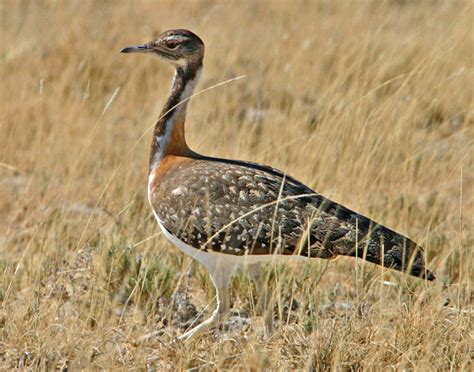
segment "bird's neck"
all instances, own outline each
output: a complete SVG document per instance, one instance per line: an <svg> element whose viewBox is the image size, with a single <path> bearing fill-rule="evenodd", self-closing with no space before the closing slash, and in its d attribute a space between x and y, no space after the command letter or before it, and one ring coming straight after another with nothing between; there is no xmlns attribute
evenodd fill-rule
<svg viewBox="0 0 474 372"><path fill-rule="evenodd" d="M189 155L194 154L187 145L185 138L185 119L188 100L199 81L202 69L202 63L194 65L178 66L175 72L170 94L162 110L154 129L150 155L149 170L151 172L159 166L163 158L167 155Z"/></svg>

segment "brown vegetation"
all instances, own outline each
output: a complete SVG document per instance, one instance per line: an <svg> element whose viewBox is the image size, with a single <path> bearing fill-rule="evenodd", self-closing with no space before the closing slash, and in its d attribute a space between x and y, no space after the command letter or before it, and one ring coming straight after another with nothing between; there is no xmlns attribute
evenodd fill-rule
<svg viewBox="0 0 474 372"><path fill-rule="evenodd" d="M473 7L471 1L223 1L61 2L4 1L1 5L0 90L0 364L2 368L185 368L299 368L465 370L472 368L473 258L474 227L472 142L474 137L473 90ZM255 288L244 275L237 276L232 285L233 307L240 310L226 324L228 329L206 335L197 342L179 346L171 339L198 316L213 309L213 287L205 271L162 238L146 201L147 161L151 127L166 96L173 71L152 58L126 58L118 52L123 47L145 41L168 28L187 27L200 35L207 45L203 82L198 90L244 74L248 77L211 90L192 100L187 128L188 144L203 154L256 161L283 169L327 196L417 240L426 249L429 265L439 278L432 284L350 258L267 268L279 326L270 340L263 337L263 322L255 308ZM147 343L136 342L143 334L158 331Z"/></svg>

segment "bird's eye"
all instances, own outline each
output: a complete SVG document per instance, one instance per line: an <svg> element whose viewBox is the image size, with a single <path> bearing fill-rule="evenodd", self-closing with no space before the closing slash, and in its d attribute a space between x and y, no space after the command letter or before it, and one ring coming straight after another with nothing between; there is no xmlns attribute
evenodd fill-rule
<svg viewBox="0 0 474 372"><path fill-rule="evenodd" d="M167 48L170 49L175 49L177 48L179 44L176 42L174 42L170 41L166 43Z"/></svg>

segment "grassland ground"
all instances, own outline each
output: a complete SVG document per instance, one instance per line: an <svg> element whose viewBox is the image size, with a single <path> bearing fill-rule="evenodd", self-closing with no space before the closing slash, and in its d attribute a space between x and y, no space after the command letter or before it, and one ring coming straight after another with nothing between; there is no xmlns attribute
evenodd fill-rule
<svg viewBox="0 0 474 372"><path fill-rule="evenodd" d="M0 368L142 369L197 368L339 369L472 370L473 316L474 168L472 149L474 134L473 87L474 13L471 1L202 1L107 1L31 2L3 1L0 5L0 82ZM238 274L232 283L233 314L225 329L205 335L198 342L180 345L170 340L214 307L214 290L206 272L172 247L160 234L146 201L147 156L151 129L168 92L173 70L152 58L120 55L120 48L146 41L163 30L179 27L194 30L206 42L205 70L200 90L241 75L247 77L212 89L191 100L187 124L188 143L199 152L214 156L252 160L281 168L325 195L413 238L425 247L429 264L439 278L431 284L349 258L267 267L269 288L272 292L277 328L272 338L263 338L263 324L255 305L256 290L246 276ZM143 343L137 342L142 335L155 331L156 335Z"/></svg>

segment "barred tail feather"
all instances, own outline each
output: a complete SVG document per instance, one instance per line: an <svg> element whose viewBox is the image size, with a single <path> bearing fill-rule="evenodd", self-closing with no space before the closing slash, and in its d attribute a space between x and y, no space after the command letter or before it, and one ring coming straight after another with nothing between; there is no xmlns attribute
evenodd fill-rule
<svg viewBox="0 0 474 372"><path fill-rule="evenodd" d="M432 281L435 277L432 272L426 269L423 249L418 244L406 237L370 219L328 199L322 198L322 202L317 205L319 213L310 225L310 238L307 246L303 246L301 254L308 257L331 258L339 255L357 257L373 263L418 277Z"/></svg>
<svg viewBox="0 0 474 372"><path fill-rule="evenodd" d="M379 265L392 269L407 273L413 276L422 278L431 281L435 279L434 274L425 267L425 259L423 249L418 244L406 237L381 225L375 225L367 235L362 240L358 245L357 249L350 252L349 256L358 257Z"/></svg>

